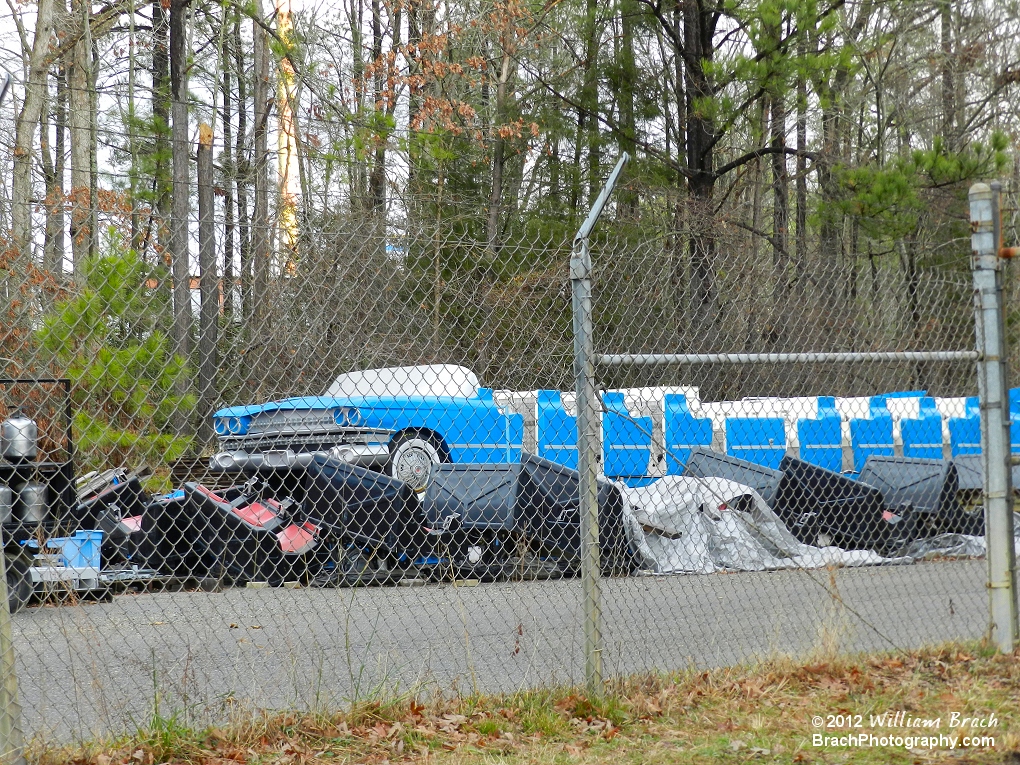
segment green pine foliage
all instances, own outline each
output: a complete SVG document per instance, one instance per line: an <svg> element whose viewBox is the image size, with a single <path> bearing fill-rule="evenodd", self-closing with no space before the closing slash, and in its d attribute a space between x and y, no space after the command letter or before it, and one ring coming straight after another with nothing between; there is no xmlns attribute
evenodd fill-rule
<svg viewBox="0 0 1020 765"><path fill-rule="evenodd" d="M1003 133L994 132L987 143L977 141L959 152L950 151L941 137L935 137L930 149L919 149L881 165L875 163L838 168L838 175L847 194L838 204L844 214L858 217L863 228L875 240L892 240L906 236L916 229L928 206L926 193L946 187L962 187L965 183L1000 172L1006 167L1008 139Z"/></svg>
<svg viewBox="0 0 1020 765"><path fill-rule="evenodd" d="M169 351L169 341L160 327L160 319L167 315L155 286L165 275L162 270L144 262L134 251L115 251L85 262L83 287L74 297L56 303L38 331L40 346L51 354L54 366L64 370L72 381L77 413L74 422L77 451L87 467L103 467L140 459L154 464L178 457L190 447L191 439L170 434L169 425L175 411L193 411L196 397L176 393L179 381L192 376L185 360Z"/></svg>

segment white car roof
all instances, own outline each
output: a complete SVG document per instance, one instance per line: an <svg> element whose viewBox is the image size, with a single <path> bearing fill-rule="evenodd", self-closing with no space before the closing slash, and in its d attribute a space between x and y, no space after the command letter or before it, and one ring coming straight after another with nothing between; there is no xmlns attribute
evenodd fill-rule
<svg viewBox="0 0 1020 765"><path fill-rule="evenodd" d="M472 370L456 365L419 365L373 369L342 374L330 385L324 395L337 398L371 396L399 397L408 396L450 396L464 398L476 398L479 388L479 382Z"/></svg>

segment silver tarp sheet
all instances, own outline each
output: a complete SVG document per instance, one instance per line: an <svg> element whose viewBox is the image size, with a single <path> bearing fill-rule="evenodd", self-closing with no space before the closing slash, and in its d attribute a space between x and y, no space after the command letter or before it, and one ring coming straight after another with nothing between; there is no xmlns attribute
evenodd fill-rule
<svg viewBox="0 0 1020 765"><path fill-rule="evenodd" d="M978 536L959 534L941 534L932 537L915 540L904 548L903 554L917 560L948 558L962 558L983 557L986 553L986 539L982 536ZM1020 513L1014 513L1014 546L1017 556L1020 557Z"/></svg>
<svg viewBox="0 0 1020 765"><path fill-rule="evenodd" d="M618 484L625 498L625 524L633 546L640 554L644 570L660 574L677 573L712 573L718 571L758 571L836 566L861 566L913 562L911 557L888 558L871 551L857 550L850 551L835 547L815 547L799 542L754 489L734 481L715 477L697 478L670 475L641 488Z"/></svg>

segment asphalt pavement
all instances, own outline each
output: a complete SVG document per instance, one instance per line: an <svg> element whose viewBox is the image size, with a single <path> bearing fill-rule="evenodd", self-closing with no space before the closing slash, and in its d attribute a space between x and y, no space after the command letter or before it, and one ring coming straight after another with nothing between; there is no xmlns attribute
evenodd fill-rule
<svg viewBox="0 0 1020 765"><path fill-rule="evenodd" d="M28 734L64 740L121 732L150 724L155 714L197 724L223 721L261 709L325 709L397 693L510 692L539 685L579 682L583 675L580 580L346 589L229 589L221 593L187 592L118 595L112 602L29 608L13 618L20 695ZM971 560L851 569L602 579L606 672L612 674L726 665L777 655L799 656L836 647L841 651L888 650L983 635L987 621L984 560Z"/></svg>

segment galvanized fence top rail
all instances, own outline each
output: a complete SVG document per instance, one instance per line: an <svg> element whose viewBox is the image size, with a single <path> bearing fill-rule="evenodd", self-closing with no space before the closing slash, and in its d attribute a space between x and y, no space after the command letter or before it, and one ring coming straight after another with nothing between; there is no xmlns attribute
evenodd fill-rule
<svg viewBox="0 0 1020 765"><path fill-rule="evenodd" d="M951 351L814 352L784 353L701 353L679 354L602 354L597 357L597 362L602 365L611 366L635 365L639 366L713 364L777 364L881 362L952 361L977 361L980 357L979 351L971 350Z"/></svg>

